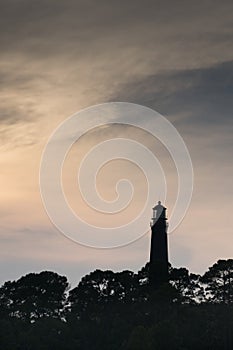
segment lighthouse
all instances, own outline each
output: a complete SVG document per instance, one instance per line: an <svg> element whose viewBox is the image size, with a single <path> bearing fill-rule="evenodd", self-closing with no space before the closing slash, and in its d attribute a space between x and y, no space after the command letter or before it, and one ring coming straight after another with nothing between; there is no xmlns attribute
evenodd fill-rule
<svg viewBox="0 0 233 350"><path fill-rule="evenodd" d="M151 225L151 247L150 252L149 275L149 282L152 287L157 288L168 281L168 252L167 231L167 227L166 208L162 205L160 200L157 205L153 209L153 215Z"/></svg>

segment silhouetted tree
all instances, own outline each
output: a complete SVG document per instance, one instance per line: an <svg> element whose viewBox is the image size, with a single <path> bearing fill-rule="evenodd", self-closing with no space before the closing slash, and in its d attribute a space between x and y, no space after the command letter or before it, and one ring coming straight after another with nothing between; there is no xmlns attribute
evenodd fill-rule
<svg viewBox="0 0 233 350"><path fill-rule="evenodd" d="M186 268L173 268L171 267L169 272L169 276L170 284L175 287L179 294L179 301L188 303L193 302L200 302L204 300L204 290L202 285L200 282L200 276L189 272Z"/></svg>
<svg viewBox="0 0 233 350"><path fill-rule="evenodd" d="M233 283L233 259L226 260L219 260L205 273L201 279L204 284L206 285L205 289L207 302L218 304L223 304L220 310L218 316L222 321L222 337L224 340L224 344L223 348L227 350L231 350L233 347Z"/></svg>
<svg viewBox="0 0 233 350"><path fill-rule="evenodd" d="M208 300L217 303L233 304L233 259L229 259L227 260L220 260L211 267L209 269L202 277L201 281L206 284L206 288L205 288Z"/></svg>
<svg viewBox="0 0 233 350"><path fill-rule="evenodd" d="M30 273L16 281L10 282L6 282L0 289L0 307L3 308L5 314L26 320L31 321L44 317L53 317L57 318L62 316L63 309L66 297L66 293L68 286L67 278L56 273L47 271L39 273Z"/></svg>
<svg viewBox="0 0 233 350"><path fill-rule="evenodd" d="M232 259L219 261L210 268L202 277L192 274L186 268L169 268L170 283L165 282L158 288L153 288L148 279L148 264L136 274L130 271L117 272L97 270L82 278L78 286L72 289L67 297L68 282L66 278L55 273L46 271L38 274L29 274L16 281L5 283L0 289L0 349L9 350L50 350L54 347L58 350L131 350L143 349L148 350L194 350L198 349L207 350L232 350L233 318L232 287Z"/></svg>
<svg viewBox="0 0 233 350"><path fill-rule="evenodd" d="M77 286L69 292L68 304L72 314L76 314L78 318L84 315L93 318L98 317L100 313L107 306L122 303L128 303L133 301L133 297L137 288L135 274L130 271L125 271L117 273L108 270L106 271L96 270L83 278Z"/></svg>
<svg viewBox="0 0 233 350"><path fill-rule="evenodd" d="M149 350L151 349L148 336L148 332L146 328L142 326L137 326L137 327L133 329L125 346L124 347L125 350L141 350L141 349L145 350Z"/></svg>

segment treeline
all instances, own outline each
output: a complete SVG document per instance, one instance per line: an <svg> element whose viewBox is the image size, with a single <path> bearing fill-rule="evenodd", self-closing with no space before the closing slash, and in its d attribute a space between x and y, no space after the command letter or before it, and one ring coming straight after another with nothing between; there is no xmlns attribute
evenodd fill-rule
<svg viewBox="0 0 233 350"><path fill-rule="evenodd" d="M202 276L190 273L186 268L169 268L169 283L163 285L157 290L150 287L149 278L149 268L148 264L137 273L129 271L117 272L97 270L83 277L77 287L71 289L66 277L50 271L28 274L15 281L6 282L0 289L0 349L9 350L49 350L53 349L72 350L168 350L187 350L191 349L216 350L233 349L232 337L233 331L233 259L220 260L211 267Z"/></svg>

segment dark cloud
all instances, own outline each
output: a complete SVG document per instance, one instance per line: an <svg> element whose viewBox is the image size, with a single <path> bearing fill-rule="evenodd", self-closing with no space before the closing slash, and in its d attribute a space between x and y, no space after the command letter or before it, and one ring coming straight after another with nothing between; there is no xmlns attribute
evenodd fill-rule
<svg viewBox="0 0 233 350"><path fill-rule="evenodd" d="M43 228L43 237L37 227L32 228L28 209L21 204L27 202L34 213L40 208L25 194L33 188L38 190L38 179L35 168L38 155L33 148L28 147L20 158L13 148L32 144L44 137L47 141L48 133L70 114L91 104L115 100L134 102L148 106L167 116L179 130L190 148L195 167L195 190L199 221L193 215L179 229L182 234L176 245L173 238L174 251L173 256L186 255L177 259L177 263L190 263L194 269L200 263L192 261L193 257L200 261L200 252L204 251L202 262L220 252L225 256L232 245L226 234L230 230L228 222L225 226L214 216L228 211L231 203L230 188L232 176L232 166L229 160L232 156L232 109L233 29L232 22L233 0L129 0L117 2L113 0L0 0L0 43L1 47L0 78L1 100L0 123L0 140L13 149L12 157L3 161L3 169L10 168L3 177L5 196L17 197L17 206L11 209L16 215L13 220L19 233L15 243L8 221L8 212L2 211L2 220L6 220L3 240L2 279L15 278L26 272L49 268L71 274L75 280L99 264L100 255L93 258L93 253L70 244L71 250L66 252L67 244L62 240L54 245L52 234L47 240L49 229ZM149 243L143 242L135 256L135 245L129 246L112 260L112 251L102 264L108 267L130 268L130 253L135 262L134 268L146 261ZM86 261L72 262L63 267L66 257L80 257ZM211 242L204 247L198 245L208 239L202 235L211 230ZM216 197L223 203L214 211L213 203ZM184 238L188 232L190 236L189 244ZM197 240L194 233L203 230ZM24 234L20 231L22 217ZM1 196L4 206L6 206L5 197ZM33 159L32 166L27 159ZM209 209L209 217L205 216ZM49 240L50 244L44 252Z"/></svg>
<svg viewBox="0 0 233 350"><path fill-rule="evenodd" d="M11 103L11 101L6 100L2 99L1 103L2 103L0 110L0 127L3 126L13 126L14 124L29 123L31 124L34 123L34 119L36 116L39 117L39 114L37 114L36 107L33 103L29 103L26 105L17 106Z"/></svg>
<svg viewBox="0 0 233 350"><path fill-rule="evenodd" d="M206 43L217 42L221 46L223 42L230 42L232 30L231 19L233 4L230 0L217 1L209 0L200 0L196 1L188 0L148 0L143 2L139 0L130 0L122 2L117 2L113 0L101 0L97 2L93 0L52 0L48 1L26 0L10 0L6 1L0 0L1 10L1 46L10 51L26 52L32 56L36 53L37 57L55 53L64 54L65 49L81 56L87 54L93 55L97 51L112 48L120 50L126 46L139 47L143 50L149 50L157 45L163 46L169 43L174 50L174 44L179 42L180 47L196 43L203 51L203 56L211 47L205 47Z"/></svg>
<svg viewBox="0 0 233 350"><path fill-rule="evenodd" d="M200 127L205 126L211 129L215 125L222 125L228 128L233 126L232 121L233 99L233 61L213 65L210 67L204 68L168 71L154 75L144 76L141 80L131 81L120 86L118 93L112 96L111 99L116 100L124 100L145 105L155 109L161 113L169 116L180 114L181 118L177 120L183 123L189 122L188 125L199 124Z"/></svg>

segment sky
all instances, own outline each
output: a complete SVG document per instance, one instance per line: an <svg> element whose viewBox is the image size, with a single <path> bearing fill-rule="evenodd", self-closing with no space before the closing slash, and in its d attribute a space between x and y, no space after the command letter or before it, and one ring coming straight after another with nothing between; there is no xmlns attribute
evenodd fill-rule
<svg viewBox="0 0 233 350"><path fill-rule="evenodd" d="M110 249L95 249L75 243L60 233L50 221L41 200L39 184L39 172L42 153L50 135L61 122L82 109L97 104L115 101L131 102L154 109L168 119L184 139L192 160L194 173L194 185L192 201L183 221L169 237L169 257L173 266L184 266L196 273L202 273L217 260L232 257L233 236L231 215L233 166L232 162L233 140L232 94L233 90L233 4L231 0L215 1L196 0L150 1L129 0L118 2L110 0L45 0L0 0L1 11L0 32L1 55L0 60L0 161L1 165L0 180L1 185L0 208L0 283L17 278L32 271L52 270L67 276L71 284L75 285L82 276L97 268L118 271L125 269L137 271L149 260L150 237L149 233L133 243L120 248ZM140 207L144 200L145 184L140 170L122 160L113 162L101 170L97 182L102 196L111 201L115 194L115 184L119 177L131 177L136 189L134 206L119 218L112 220L109 216L90 213L77 192L76 173L83 156L97 143L113 137L132 137L154 151L163 165L168 184L168 198L166 202L169 217L177 188L177 178L174 167L165 151L148 135L118 126L94 131L81 138L68 154L64 168L64 189L73 208L91 221L106 227L119 219L124 224Z"/></svg>

